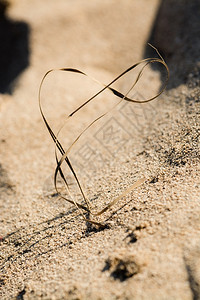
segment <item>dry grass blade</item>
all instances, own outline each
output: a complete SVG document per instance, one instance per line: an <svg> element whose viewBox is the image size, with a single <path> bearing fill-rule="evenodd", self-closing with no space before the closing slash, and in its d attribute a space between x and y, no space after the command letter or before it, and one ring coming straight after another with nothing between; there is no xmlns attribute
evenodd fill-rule
<svg viewBox="0 0 200 300"><path fill-rule="evenodd" d="M95 123L118 105L122 101L126 101L134 103L144 103L149 102L158 97L164 90L168 82L169 76L169 70L167 65L162 57L156 48L151 45L150 46L154 48L160 58L148 58L140 61L136 63L127 69L118 76L107 85L103 85L103 88L96 93L73 111L68 115L67 121L74 115L90 102L94 100L98 95L102 93L106 90L110 90L114 95L120 99L112 108L105 113L101 115L90 123L76 138L69 148L66 151L61 144L58 138L59 133L62 128L59 131L57 135L55 135L48 122L44 114L41 103L41 92L44 81L48 74L55 71L69 72L76 73L81 75L90 77L94 81L100 83L96 80L85 73L77 69L70 68L52 69L47 72L44 76L41 82L39 89L39 106L42 117L47 128L57 148L61 155L60 160L55 150L56 157L56 161L57 165L55 171L54 178L54 182L57 193L64 199L71 203L75 205L80 212L84 220L96 225L101 226L105 226L100 223L87 218L85 216L83 212L84 211L94 216L99 216L108 210L122 198L132 191L134 189L140 185L145 182L145 178L141 178L131 186L122 192L122 194L117 197L107 205L103 209L98 212L94 212L91 208L90 202L87 198L82 187L75 171L69 159L69 153L70 151L84 133ZM143 73L145 68L150 64L157 62L163 65L166 71L166 79L162 88L156 95L148 99L144 100L140 100L129 98L128 95L135 86L140 79ZM143 63L143 65L130 89L125 95L121 93L115 89L111 87L116 81L129 72L134 69ZM68 183L62 169L62 165L65 161L72 174L78 186L84 201L85 205L77 202L71 194L69 188ZM59 192L57 185L57 178L59 173L64 183L68 193L72 199L67 198Z"/></svg>

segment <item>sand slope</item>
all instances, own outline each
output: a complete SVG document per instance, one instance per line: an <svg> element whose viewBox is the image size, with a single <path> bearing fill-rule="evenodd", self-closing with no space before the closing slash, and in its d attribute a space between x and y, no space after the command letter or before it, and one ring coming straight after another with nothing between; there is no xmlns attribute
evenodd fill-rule
<svg viewBox="0 0 200 300"><path fill-rule="evenodd" d="M97 125L78 145L72 157L88 194L100 208L106 199L111 200L141 177L146 177L146 182L126 196L111 209L97 220L106 221L107 227L103 230L98 230L82 220L78 212L72 205L56 196L52 180L55 167L54 146L41 118L38 105L38 91L40 82L45 72L51 68L70 67L78 68L106 84L131 65L142 59L158 13L159 1L128 1L95 0L91 1L71 0L48 1L12 0L6 16L12 20L26 23L29 29L28 44L29 65L17 79L11 93L0 94L0 209L1 213L0 240L0 291L1 299L199 299L200 295L200 233L199 130L199 69L197 51L190 70L176 72L180 56L173 48L172 58L168 57L169 65L172 69L171 80L176 82L175 87L169 83L169 89L155 101L141 106L123 103ZM54 129L58 129L70 111L100 87L78 76L72 78L67 74L56 73L50 77L44 89L44 108ZM62 141L66 146L73 137L73 131L83 127L102 108L101 103L110 107L116 100L108 92L80 115L79 124L75 118L63 132ZM147 97L160 87L160 71L149 68L146 72L137 96ZM121 134L119 143L103 144L101 134L107 123ZM83 156L83 149L88 145L95 151L95 155L104 155L108 161L104 166L95 164L98 160ZM115 85L122 92L126 92L132 81L132 73ZM154 34L164 53L166 47L159 36L165 25ZM192 40L193 29L196 35L196 25L181 41ZM186 63L190 59L186 56L181 63ZM188 10L194 13L191 6Z"/></svg>

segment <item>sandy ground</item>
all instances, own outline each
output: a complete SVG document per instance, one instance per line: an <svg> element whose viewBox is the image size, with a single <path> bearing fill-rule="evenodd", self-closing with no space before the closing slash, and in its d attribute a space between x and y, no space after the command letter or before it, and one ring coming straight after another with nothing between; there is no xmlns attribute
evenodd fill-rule
<svg viewBox="0 0 200 300"><path fill-rule="evenodd" d="M199 126L200 72L199 57L200 43L197 39L200 9L198 1L191 1L189 7L181 0L170 15L170 9L175 1L166 1L163 8L158 0L125 1L103 0L61 0L55 1L12 0L5 14L10 22L23 22L28 27L27 56L28 66L16 79L13 87L0 94L0 225L0 299L200 299L200 235ZM73 206L56 195L52 180L55 167L55 148L40 115L38 103L38 91L40 82L46 71L52 68L71 67L80 69L106 84L127 68L145 56L149 39L153 41L165 56L171 72L171 78L166 92L149 104L141 105L124 102L98 123L81 139L71 154L72 161L88 196L98 208L102 207L140 178L145 177L146 182L124 197L107 212L95 219L108 225L100 230L85 222ZM66 119L67 114L101 87L92 81L77 75L57 72L49 76L45 83L42 98L44 110L55 133ZM107 111L117 100L110 93L106 92L88 107L77 117L68 122L61 134L61 142L67 148L79 130L101 112ZM155 94L161 85L162 73L158 68L149 68L145 73L140 86L131 93L136 97L145 98ZM124 94L130 86L135 75L132 71L115 85ZM108 131L108 127L118 133L117 140L111 137L105 142L101 133ZM80 200L75 185L72 181L71 193ZM189 12L183 21L184 11ZM176 14L181 6L182 14ZM168 37L168 42L162 36Z"/></svg>

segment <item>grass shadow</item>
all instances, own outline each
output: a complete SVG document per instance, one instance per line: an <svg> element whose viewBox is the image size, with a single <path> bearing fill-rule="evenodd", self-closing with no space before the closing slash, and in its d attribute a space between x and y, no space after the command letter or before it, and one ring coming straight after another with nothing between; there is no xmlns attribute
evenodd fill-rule
<svg viewBox="0 0 200 300"><path fill-rule="evenodd" d="M77 219L82 217L78 213L77 208L72 208L65 213L61 213L52 218L42 222L36 224L32 224L27 227L22 227L6 235L5 237L1 238L0 244L1 248L0 270L2 271L7 269L8 265L17 264L21 265L24 262L37 259L38 257L42 257L48 255L65 247L70 248L82 239L92 235L104 229L96 229L92 228L86 224L83 221L77 229ZM105 227L105 229L109 229L109 227Z"/></svg>

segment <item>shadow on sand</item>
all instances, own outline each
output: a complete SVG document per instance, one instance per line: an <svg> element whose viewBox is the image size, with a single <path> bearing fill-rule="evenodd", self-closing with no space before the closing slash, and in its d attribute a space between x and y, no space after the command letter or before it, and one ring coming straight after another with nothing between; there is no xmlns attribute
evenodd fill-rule
<svg viewBox="0 0 200 300"><path fill-rule="evenodd" d="M14 21L6 17L6 12L8 4L5 0L0 0L0 93L7 93L12 94L14 81L20 74L29 64L29 34L30 30L28 25L24 22Z"/></svg>
<svg viewBox="0 0 200 300"><path fill-rule="evenodd" d="M153 28L148 41L156 47L160 52L162 54L168 65L170 70L170 81L167 88L169 89L174 88L182 84L186 83L189 73L194 71L200 61L200 0L194 0L189 1L183 0L162 0L155 20ZM148 45L143 53L145 57L152 55L152 50Z"/></svg>

